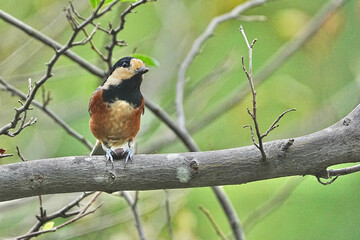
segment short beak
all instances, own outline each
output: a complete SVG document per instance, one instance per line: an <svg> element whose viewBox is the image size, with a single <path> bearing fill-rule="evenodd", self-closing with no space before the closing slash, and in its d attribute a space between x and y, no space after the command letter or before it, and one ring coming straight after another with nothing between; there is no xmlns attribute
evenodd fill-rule
<svg viewBox="0 0 360 240"><path fill-rule="evenodd" d="M149 71L149 69L145 67L141 67L136 70L136 74L142 74L140 75L144 74Z"/></svg>

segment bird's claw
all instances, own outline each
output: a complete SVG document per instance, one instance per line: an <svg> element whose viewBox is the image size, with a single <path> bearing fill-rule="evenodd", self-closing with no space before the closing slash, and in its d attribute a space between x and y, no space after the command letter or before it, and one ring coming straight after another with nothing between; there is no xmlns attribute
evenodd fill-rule
<svg viewBox="0 0 360 240"><path fill-rule="evenodd" d="M112 169L114 169L114 160L117 159L121 159L121 158L126 156L125 161L125 163L124 168L130 160L131 164L132 162L133 154L133 150L130 148L129 148L124 151L124 149L123 148L119 148L114 150L110 149L107 149L106 152L106 157L107 161L106 162L106 166L110 161L112 165Z"/></svg>
<svg viewBox="0 0 360 240"><path fill-rule="evenodd" d="M106 157L107 160L106 163L107 166L108 162L111 162L112 166L112 169L114 169L114 159L113 155L116 154L112 149L107 149L106 152Z"/></svg>
<svg viewBox="0 0 360 240"><path fill-rule="evenodd" d="M128 148L128 150L127 148L125 152L124 150L123 156L125 156L126 154L125 165L124 165L125 167L130 159L131 164L132 162L133 154L133 150L130 148Z"/></svg>

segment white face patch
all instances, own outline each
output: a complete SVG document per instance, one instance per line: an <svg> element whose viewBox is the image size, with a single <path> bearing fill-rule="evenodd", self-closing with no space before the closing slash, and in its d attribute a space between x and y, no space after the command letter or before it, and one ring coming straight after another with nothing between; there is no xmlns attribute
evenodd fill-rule
<svg viewBox="0 0 360 240"><path fill-rule="evenodd" d="M109 76L105 83L102 87L104 89L108 89L110 85L116 86L116 85L120 84L123 80L128 79L129 79L135 75L136 70L137 70L142 67L145 67L145 65L141 60L134 58L130 60L130 67L126 68L120 67L116 68L113 73Z"/></svg>

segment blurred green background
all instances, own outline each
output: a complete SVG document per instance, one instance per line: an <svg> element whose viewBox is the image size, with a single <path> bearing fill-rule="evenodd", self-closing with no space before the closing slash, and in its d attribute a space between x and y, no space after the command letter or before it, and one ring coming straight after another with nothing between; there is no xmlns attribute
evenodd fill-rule
<svg viewBox="0 0 360 240"><path fill-rule="evenodd" d="M334 123L346 115L359 103L360 77L360 1L351 0L330 17L327 22L314 37L272 75L257 87L260 130L265 131L280 113L290 108L298 110L285 116L280 122L281 126L269 135L266 140L295 137L314 132ZM253 55L254 74L285 43L291 39L314 15L325 2L306 0L298 2L283 0L270 2L248 11L244 15L259 15L267 17L265 21L251 21L233 20L223 23L216 28L214 36L207 41L187 71L188 79L185 96L185 109L188 125L196 123L247 81L241 67L241 56L248 56L246 46L238 28L242 23L249 39L258 38ZM338 179L335 183L325 187L319 184L314 177L296 177L270 180L225 187L242 222L256 209L269 199L286 184L292 183L293 193L282 206L254 226L246 235L249 240L272 239L360 239L360 207L360 174L352 174ZM160 66L151 68L142 86L143 95L160 105L174 117L174 102L177 71L193 42L204 30L212 18L229 11L242 2L233 0L220 1L210 0L180 0L168 1L160 0L143 5L127 17L125 28L118 36L128 43L128 47L116 48L114 60L136 52L152 56L160 62ZM102 82L63 56L54 68L55 75L45 83L45 90L51 92L52 99L48 107L54 111L72 127L92 142L96 142L88 128L88 102L93 90ZM28 77L37 81L44 73L53 51L1 20L0 25L0 77L26 93ZM197 208L201 204L209 210L225 234L231 236L231 231L225 216L210 188L169 190L169 198L175 239L219 239L206 216ZM8 153L16 153L15 146L19 146L22 153L28 160L76 155L88 155L90 150L69 135L40 111L35 109L28 114L38 118L38 124L25 129L17 138L0 136L0 148L6 148ZM94 214L55 233L43 235L40 239L138 239L131 212L122 198L102 193L99 202L104 202L103 206ZM0 0L0 8L63 44L70 37L71 29L62 9L69 4L67 0L10 1ZM241 128L251 122L245 108L252 106L249 97L192 135L203 151L243 146L252 144L248 129ZM38 199L34 197L0 204L0 239L26 233L35 221L34 215L38 213ZM141 192L139 206L146 234L149 239L169 239L166 224L164 191ZM143 117L141 131L137 137L138 152L181 152L187 150L179 140L165 147L155 143L172 136L148 109ZM0 127L12 120L18 98L0 91ZM61 194L43 197L44 206L50 214L80 194ZM106 67L87 44L72 50L102 68ZM124 2L99 21L105 28L110 20L115 26L119 21L119 15L128 5ZM85 17L93 11L89 1L73 1L76 9ZM102 51L109 38L99 32L94 37L94 44ZM17 157L1 159L1 165L19 161ZM222 69L220 74L213 78L209 77L217 69ZM36 99L42 101L41 92ZM56 224L65 220L59 219Z"/></svg>

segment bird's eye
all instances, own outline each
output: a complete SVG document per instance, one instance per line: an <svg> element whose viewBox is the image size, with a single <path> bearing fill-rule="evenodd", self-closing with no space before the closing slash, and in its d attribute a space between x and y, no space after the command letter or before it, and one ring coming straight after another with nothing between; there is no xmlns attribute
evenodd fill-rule
<svg viewBox="0 0 360 240"><path fill-rule="evenodd" d="M123 62L121 66L121 67L125 68L129 67L129 63L125 62Z"/></svg>

